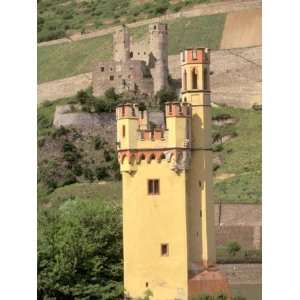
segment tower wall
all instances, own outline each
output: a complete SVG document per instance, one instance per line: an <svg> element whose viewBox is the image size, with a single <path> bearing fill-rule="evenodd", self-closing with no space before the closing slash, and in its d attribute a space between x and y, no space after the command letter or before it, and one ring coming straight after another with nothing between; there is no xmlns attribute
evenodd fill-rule
<svg viewBox="0 0 300 300"><path fill-rule="evenodd" d="M168 87L168 31L167 24L157 23L149 25L149 63L151 70L152 75L154 82L154 94L163 88Z"/></svg>
<svg viewBox="0 0 300 300"><path fill-rule="evenodd" d="M189 269L192 271L197 271L203 267L207 267L215 264L216 260L215 247L214 220L214 211L212 189L212 164L211 141L211 112L209 82L209 49L198 48L200 49L188 49L181 53L182 75L182 98L183 102L190 103L192 107L192 148L191 167L188 174L189 192L188 218L189 252Z"/></svg>
<svg viewBox="0 0 300 300"><path fill-rule="evenodd" d="M128 29L124 24L123 26L121 26L114 32L113 37L113 57L114 61L119 62L125 62L129 60L130 58L130 37Z"/></svg>
<svg viewBox="0 0 300 300"><path fill-rule="evenodd" d="M118 156L122 173L123 195L123 228L124 250L124 284L129 297L135 299L142 296L146 289L150 289L154 294L154 300L179 299L188 300L188 270L187 241L187 184L186 186L189 151L188 145L184 143L189 130L191 115L191 104L174 102L166 104L166 126L150 130L148 112L144 111L143 120L141 114L137 110L137 106L133 104L124 104L119 106L116 111L117 119L117 134ZM159 180L159 194L149 194L148 182L155 179ZM162 244L168 244L168 254L165 256L160 253ZM123 136L123 125L129 131Z"/></svg>

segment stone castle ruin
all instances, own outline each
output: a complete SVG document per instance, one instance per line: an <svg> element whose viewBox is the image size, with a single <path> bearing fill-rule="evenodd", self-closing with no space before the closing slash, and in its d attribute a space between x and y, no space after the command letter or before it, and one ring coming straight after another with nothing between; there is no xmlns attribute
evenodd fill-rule
<svg viewBox="0 0 300 300"><path fill-rule="evenodd" d="M149 32L148 39L138 43L133 43L129 33L128 28L124 25L117 29L113 36L113 60L109 61L99 61L94 68L92 75L92 83L95 96L103 95L106 90L110 88L115 88L116 92L120 93L128 91L151 97L163 88L168 87L168 29L167 24L159 23L149 24Z"/></svg>

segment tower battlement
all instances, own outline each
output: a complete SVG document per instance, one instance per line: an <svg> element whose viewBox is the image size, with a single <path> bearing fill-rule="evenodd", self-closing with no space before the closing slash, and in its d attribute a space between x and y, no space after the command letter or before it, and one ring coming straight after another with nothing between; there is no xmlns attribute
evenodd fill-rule
<svg viewBox="0 0 300 300"><path fill-rule="evenodd" d="M153 160L159 162L168 157L168 162L174 162L178 163L180 158L186 161L187 155L182 152L190 151L191 121L191 106L189 103L175 102L169 102L165 104L165 112L164 116L165 122L158 127L152 125L148 117L149 113L148 110L140 111L137 104L128 103L119 105L116 110L117 124L117 144L118 158L121 166L121 170L130 172L136 170L138 164L144 159L149 163ZM187 163L183 168L188 168ZM171 168L174 167L172 163Z"/></svg>

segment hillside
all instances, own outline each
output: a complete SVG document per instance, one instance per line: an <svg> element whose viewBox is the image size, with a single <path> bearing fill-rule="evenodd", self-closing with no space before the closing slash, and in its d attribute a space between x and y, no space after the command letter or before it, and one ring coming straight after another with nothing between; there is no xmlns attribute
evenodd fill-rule
<svg viewBox="0 0 300 300"><path fill-rule="evenodd" d="M38 47L38 82L40 83L63 78L91 71L95 63L100 60L107 60L112 58L112 33L107 35L76 41L76 42L53 45L45 47ZM216 14L218 15L203 16L188 18L184 18L168 22L168 48L169 54L178 54L182 49L199 45L208 47L214 49L218 49L221 41L225 18L225 14ZM142 39L147 34L147 25L130 29L134 40Z"/></svg>
<svg viewBox="0 0 300 300"><path fill-rule="evenodd" d="M38 162L39 168L39 188L41 200L48 202L52 195L59 195L62 187L68 185L76 183L88 183L102 181L111 181L113 186L110 196L116 199L120 198L120 187L116 180L120 179L114 144L116 125L113 114L108 113L113 121L110 126L107 122L102 126L67 128L55 129L52 125L56 105L70 103L76 106L76 98L68 98L58 101L41 105L38 110L39 148ZM261 111L234 108L223 106L213 107L214 169L214 190L216 202L233 203L260 203L261 199ZM93 188L96 193L102 194L102 184ZM75 197L78 192L71 194Z"/></svg>
<svg viewBox="0 0 300 300"><path fill-rule="evenodd" d="M201 3L213 2L210 0L190 0L186 1L182 0L173 1L167 0L125 0L121 1L117 0L80 1L72 0L38 0L38 42L56 39L67 36L75 32L82 32L82 33L123 23L131 23L140 20L160 16L169 12L177 12L186 7Z"/></svg>

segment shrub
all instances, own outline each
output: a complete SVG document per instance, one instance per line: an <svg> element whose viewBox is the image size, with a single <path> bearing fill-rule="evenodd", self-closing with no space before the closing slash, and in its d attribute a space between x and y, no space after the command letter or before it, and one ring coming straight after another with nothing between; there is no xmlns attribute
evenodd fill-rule
<svg viewBox="0 0 300 300"><path fill-rule="evenodd" d="M97 98L99 99L95 99L95 112L99 113L106 112L108 111L108 107L106 101L102 98Z"/></svg>
<svg viewBox="0 0 300 300"><path fill-rule="evenodd" d="M93 171L89 168L85 168L83 171L84 178L90 181L91 182L95 181L94 180L94 175Z"/></svg>
<svg viewBox="0 0 300 300"><path fill-rule="evenodd" d="M214 146L212 150L214 151L212 152L220 152L224 149L223 144L218 144Z"/></svg>
<svg viewBox="0 0 300 300"><path fill-rule="evenodd" d="M188 299L193 300L226 300L228 299L227 296L221 293L222 294L214 295L209 295L205 294L201 295L193 296L190 298Z"/></svg>
<svg viewBox="0 0 300 300"><path fill-rule="evenodd" d="M68 141L65 141L63 145L63 152L77 152L77 149L75 145Z"/></svg>
<svg viewBox="0 0 300 300"><path fill-rule="evenodd" d="M38 42L43 42L57 39L61 38L65 36L65 30L61 29L56 29L48 30L43 28L38 34Z"/></svg>
<svg viewBox="0 0 300 300"><path fill-rule="evenodd" d="M42 137L38 139L38 147L40 148L44 146L45 142L45 139L46 138Z"/></svg>
<svg viewBox="0 0 300 300"><path fill-rule="evenodd" d="M103 140L100 136L96 136L94 140L94 148L95 150L99 150L106 144L105 140Z"/></svg>
<svg viewBox="0 0 300 300"><path fill-rule="evenodd" d="M177 95L175 91L176 90L170 89L161 89L160 92L159 90L155 96L159 103L160 109L164 111L165 107L165 103L171 101L176 101L177 99Z"/></svg>
<svg viewBox="0 0 300 300"><path fill-rule="evenodd" d="M109 151L105 149L103 153L105 161L108 162L112 160L111 152L113 152L111 150Z"/></svg>
<svg viewBox="0 0 300 300"><path fill-rule="evenodd" d="M110 88L105 91L105 95L106 99L116 101L120 98L119 97L117 93L116 93L114 88Z"/></svg>
<svg viewBox="0 0 300 300"><path fill-rule="evenodd" d="M232 117L230 114L226 113L221 113L219 114L218 114L212 117L212 120L223 121L233 118Z"/></svg>
<svg viewBox="0 0 300 300"><path fill-rule="evenodd" d="M64 177L63 186L72 184L77 182L76 176L69 170L65 173Z"/></svg>
<svg viewBox="0 0 300 300"><path fill-rule="evenodd" d="M262 111L262 105L260 104L255 103L254 105L253 103L252 109L258 111Z"/></svg>
<svg viewBox="0 0 300 300"><path fill-rule="evenodd" d="M88 105L89 106L93 104L94 104L94 97L92 93L92 88L90 87L85 90L79 90L76 95L76 99L78 100L80 104L84 105Z"/></svg>
<svg viewBox="0 0 300 300"><path fill-rule="evenodd" d="M60 137L67 134L68 132L69 134L69 129L68 129L63 126L58 127L60 128L55 129L52 133L52 137L55 138Z"/></svg>
<svg viewBox="0 0 300 300"><path fill-rule="evenodd" d="M96 167L95 173L98 180L102 180L108 177L109 176L107 172L107 169L104 167L98 167L97 169Z"/></svg>
<svg viewBox="0 0 300 300"><path fill-rule="evenodd" d="M81 176L83 172L82 168L80 164L77 164L73 166L73 171L76 176Z"/></svg>
<svg viewBox="0 0 300 300"><path fill-rule="evenodd" d="M227 250L228 252L231 256L235 256L237 253L238 252L241 250L241 246L235 241L230 241L227 246Z"/></svg>

